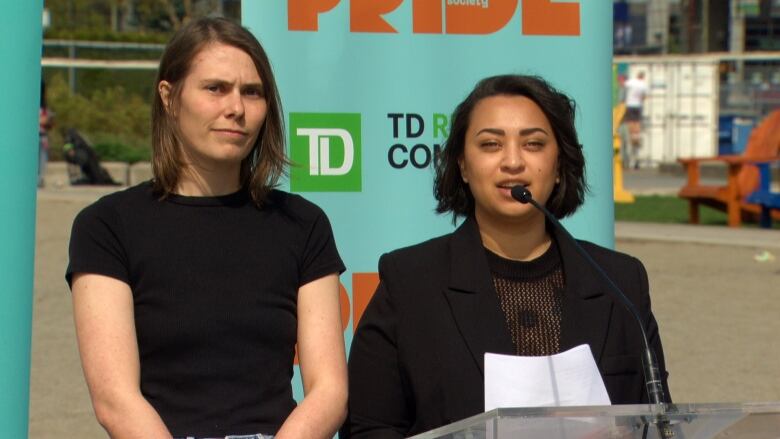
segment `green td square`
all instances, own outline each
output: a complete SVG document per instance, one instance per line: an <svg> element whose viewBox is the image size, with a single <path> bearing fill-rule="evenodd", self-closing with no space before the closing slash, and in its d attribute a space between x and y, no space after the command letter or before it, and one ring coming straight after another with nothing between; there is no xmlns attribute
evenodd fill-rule
<svg viewBox="0 0 780 439"><path fill-rule="evenodd" d="M360 192L362 188L361 137L361 113L290 113L290 156L293 163L290 172L290 186L292 192Z"/></svg>

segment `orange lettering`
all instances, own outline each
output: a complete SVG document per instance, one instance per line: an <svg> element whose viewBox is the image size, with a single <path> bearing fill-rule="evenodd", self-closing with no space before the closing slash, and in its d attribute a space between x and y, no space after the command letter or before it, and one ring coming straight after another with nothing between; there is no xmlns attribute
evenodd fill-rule
<svg viewBox="0 0 780 439"><path fill-rule="evenodd" d="M342 330L346 329L349 322L350 316L350 301L346 290L343 284L339 282L339 292L340 300L341 316Z"/></svg>
<svg viewBox="0 0 780 439"><path fill-rule="evenodd" d="M378 273L372 272L367 273L353 273L352 279L353 297L353 318L353 333L357 326L369 302L380 282Z"/></svg>
<svg viewBox="0 0 780 439"><path fill-rule="evenodd" d="M329 11L337 5L340 0L288 0L288 30L295 31L318 31L318 14Z"/></svg>
<svg viewBox="0 0 780 439"><path fill-rule="evenodd" d="M517 7L517 0L490 0L489 7L485 8L480 6L452 4L447 4L446 9L446 32L449 34L488 34L493 33L503 28L511 19Z"/></svg>
<svg viewBox="0 0 780 439"><path fill-rule="evenodd" d="M348 295L346 290L343 284L339 283L339 297L340 303L341 319L342 329L346 329L349 322L350 314L350 303ZM297 343L295 349L294 364L297 365L299 364L298 359L298 354Z"/></svg>
<svg viewBox="0 0 780 439"><path fill-rule="evenodd" d="M399 7L403 0L350 0L350 32L396 33L398 31L382 18L382 15L393 11Z"/></svg>
<svg viewBox="0 0 780 439"><path fill-rule="evenodd" d="M526 35L562 35L575 36L580 35L580 7L579 3L554 3L549 0L523 0L522 21L522 33Z"/></svg>
<svg viewBox="0 0 780 439"><path fill-rule="evenodd" d="M413 0L413 33L419 33L442 34L442 5L441 0Z"/></svg>

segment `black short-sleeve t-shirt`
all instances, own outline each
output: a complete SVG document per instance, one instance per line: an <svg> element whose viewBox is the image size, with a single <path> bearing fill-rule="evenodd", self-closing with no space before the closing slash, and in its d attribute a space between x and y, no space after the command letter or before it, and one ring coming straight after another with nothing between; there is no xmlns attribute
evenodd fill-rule
<svg viewBox="0 0 780 439"><path fill-rule="evenodd" d="M295 406L290 385L297 331L297 291L304 284L330 274L344 272L327 217L321 209L297 195L273 190L261 208L256 207L246 190L220 197L191 197L171 195L161 201L148 182L104 197L81 211L73 225L66 278L70 285L74 273L91 273L109 276L127 283L132 290L141 370L141 390L174 436L217 436L258 433L274 434Z"/></svg>

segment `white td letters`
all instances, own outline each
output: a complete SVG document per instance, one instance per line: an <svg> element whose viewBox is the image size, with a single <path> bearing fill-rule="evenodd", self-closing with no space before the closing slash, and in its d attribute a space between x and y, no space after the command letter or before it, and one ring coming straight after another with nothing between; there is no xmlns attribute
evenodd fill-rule
<svg viewBox="0 0 780 439"><path fill-rule="evenodd" d="M309 140L309 161L310 175L324 175L337 176L346 174L352 169L354 158L354 142L352 137L347 130L338 128L298 128L295 133L299 136L308 136ZM337 167L331 167L330 158L330 137L337 137L342 140L344 147L344 156L343 163Z"/></svg>

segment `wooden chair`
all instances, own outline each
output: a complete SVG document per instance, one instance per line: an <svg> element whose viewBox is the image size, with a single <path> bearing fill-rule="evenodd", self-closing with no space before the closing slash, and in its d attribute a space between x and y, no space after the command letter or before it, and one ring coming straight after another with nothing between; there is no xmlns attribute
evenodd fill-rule
<svg viewBox="0 0 780 439"><path fill-rule="evenodd" d="M699 206L704 205L726 211L728 218L729 227L740 227L743 217L757 217L761 210L760 205L748 202L745 198L759 188L759 172L756 163L777 160L780 156L780 110L775 110L766 117L751 133L743 155L728 155L706 158L682 158L677 160L685 167L687 174L687 183L679 191L678 196L688 200L689 208L689 223L699 224ZM700 185L700 165L704 162L721 162L727 165L727 186ZM774 211L771 215L780 220L780 212Z"/></svg>

